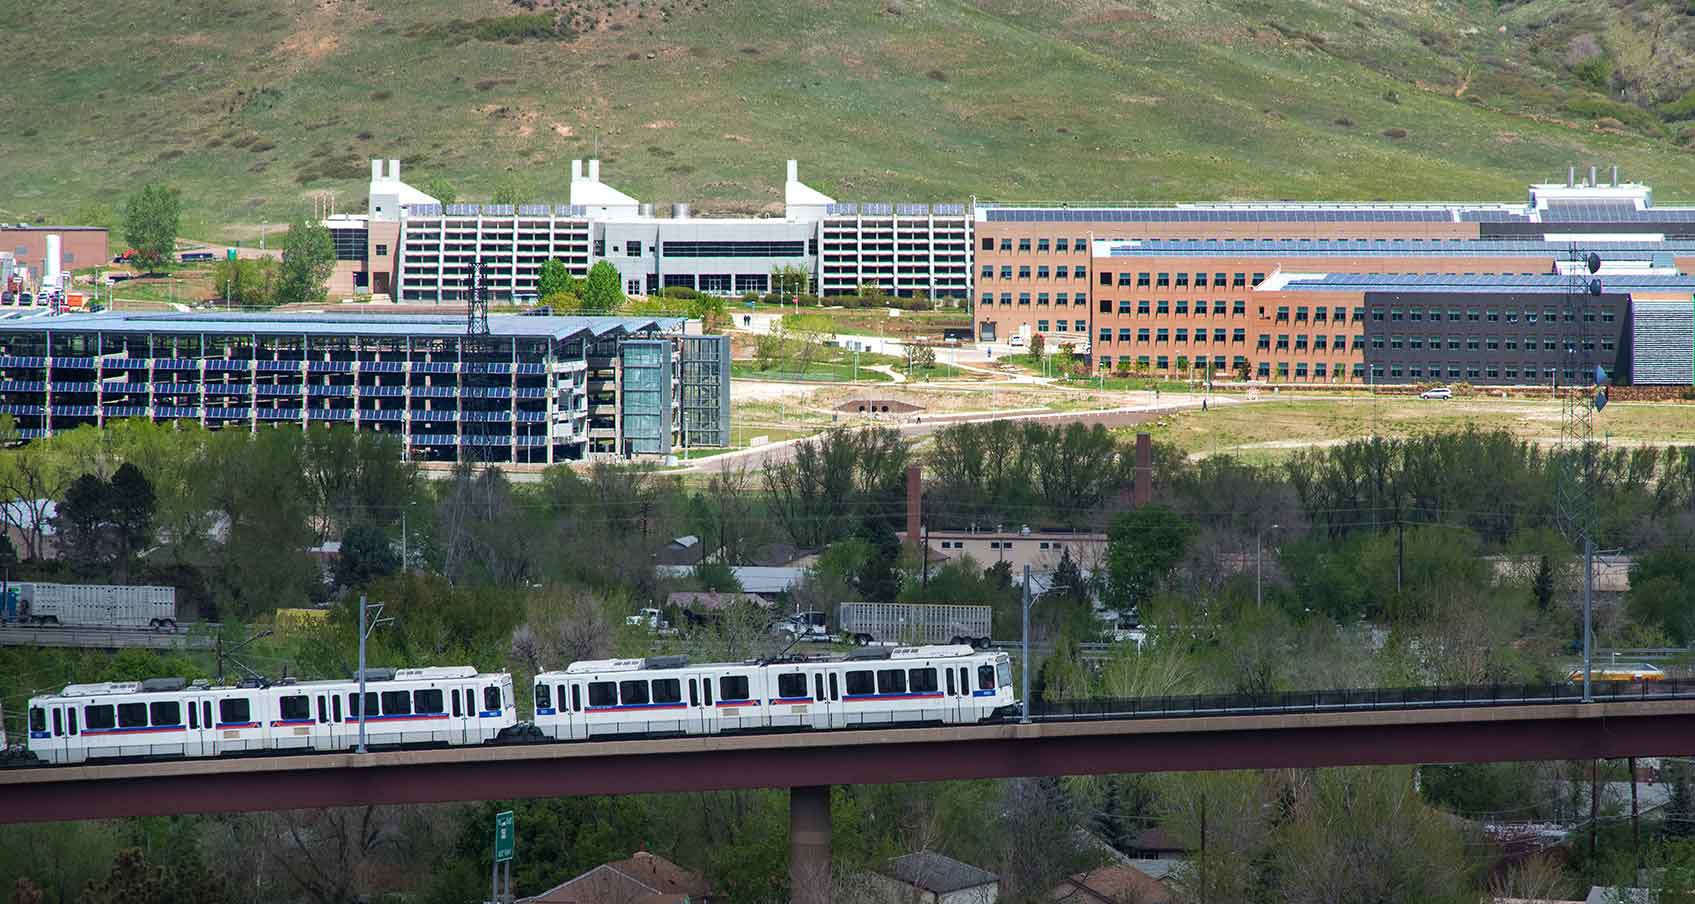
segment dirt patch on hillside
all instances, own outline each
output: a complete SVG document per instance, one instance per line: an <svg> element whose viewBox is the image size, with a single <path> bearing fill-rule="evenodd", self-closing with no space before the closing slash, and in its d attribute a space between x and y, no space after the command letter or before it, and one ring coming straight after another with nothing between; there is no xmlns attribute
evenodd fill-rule
<svg viewBox="0 0 1695 904"><path fill-rule="evenodd" d="M188 47L205 47L211 44L210 36L205 32L195 32L189 34L173 36L170 40L173 45Z"/></svg>
<svg viewBox="0 0 1695 904"><path fill-rule="evenodd" d="M657 130L676 128L678 125L677 121L661 119L642 124L642 128Z"/></svg>

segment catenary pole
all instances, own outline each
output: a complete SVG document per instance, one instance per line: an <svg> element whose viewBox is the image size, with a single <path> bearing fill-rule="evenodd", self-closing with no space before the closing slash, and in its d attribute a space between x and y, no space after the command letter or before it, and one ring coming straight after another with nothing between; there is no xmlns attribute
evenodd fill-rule
<svg viewBox="0 0 1695 904"><path fill-rule="evenodd" d="M366 620L367 614L367 596L361 593L359 605L358 629L359 633L358 664L358 736L357 751L362 754L367 752L366 743L366 658L367 636Z"/></svg>
<svg viewBox="0 0 1695 904"><path fill-rule="evenodd" d="M1031 581L1030 567L1027 563L1023 569L1022 628L1022 722L1030 723L1030 650L1029 637L1030 633Z"/></svg>

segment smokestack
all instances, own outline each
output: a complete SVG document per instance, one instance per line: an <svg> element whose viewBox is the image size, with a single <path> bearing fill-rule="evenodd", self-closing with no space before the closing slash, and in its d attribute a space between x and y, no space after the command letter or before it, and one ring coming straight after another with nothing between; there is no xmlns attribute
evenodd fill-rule
<svg viewBox="0 0 1695 904"><path fill-rule="evenodd" d="M1575 187L1576 173L1576 169L1575 164L1568 164L1568 176L1567 187L1570 188Z"/></svg>
<svg viewBox="0 0 1695 904"><path fill-rule="evenodd" d="M379 181L382 177L382 159L371 159L371 177L372 181Z"/></svg>
<svg viewBox="0 0 1695 904"><path fill-rule="evenodd" d="M600 182L600 161L597 159L592 159L588 161L588 180L592 182Z"/></svg>
<svg viewBox="0 0 1695 904"><path fill-rule="evenodd" d="M1151 436L1147 433L1138 433L1136 439L1136 455L1134 481L1134 503L1138 508L1151 503Z"/></svg>
<svg viewBox="0 0 1695 904"><path fill-rule="evenodd" d="M1589 186L1594 187L1597 185L1597 173L1598 167L1591 165L1589 172Z"/></svg>
<svg viewBox="0 0 1695 904"><path fill-rule="evenodd" d="M921 541L922 503L921 468L915 465L908 467L906 475L906 530L908 543L916 545Z"/></svg>
<svg viewBox="0 0 1695 904"><path fill-rule="evenodd" d="M1611 183L1615 188L1620 184L1619 179L1619 168L1616 164L1611 167Z"/></svg>
<svg viewBox="0 0 1695 904"><path fill-rule="evenodd" d="M791 182L798 181L798 160L787 160L787 181Z"/></svg>
<svg viewBox="0 0 1695 904"><path fill-rule="evenodd" d="M390 169L389 178L396 180L400 180L400 160L396 159L390 159L389 164Z"/></svg>
<svg viewBox="0 0 1695 904"><path fill-rule="evenodd" d="M685 220L689 219L691 213L689 204L680 202L673 203L673 218L677 220Z"/></svg>
<svg viewBox="0 0 1695 904"><path fill-rule="evenodd" d="M574 182L581 181L583 177L583 161L580 159L573 159L571 162L571 180Z"/></svg>

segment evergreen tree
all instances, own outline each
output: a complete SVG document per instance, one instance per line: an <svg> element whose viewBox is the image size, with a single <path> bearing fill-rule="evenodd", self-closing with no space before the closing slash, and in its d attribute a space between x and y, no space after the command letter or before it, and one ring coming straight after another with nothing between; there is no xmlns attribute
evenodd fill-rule
<svg viewBox="0 0 1695 904"><path fill-rule="evenodd" d="M1554 579L1550 558L1545 554L1539 557L1538 569L1532 582L1532 591L1538 611L1547 612L1551 607L1554 594Z"/></svg>
<svg viewBox="0 0 1695 904"><path fill-rule="evenodd" d="M540 298L545 299L558 293L577 294L577 280L572 276L564 263L556 258L551 258L542 265L537 282L537 293Z"/></svg>

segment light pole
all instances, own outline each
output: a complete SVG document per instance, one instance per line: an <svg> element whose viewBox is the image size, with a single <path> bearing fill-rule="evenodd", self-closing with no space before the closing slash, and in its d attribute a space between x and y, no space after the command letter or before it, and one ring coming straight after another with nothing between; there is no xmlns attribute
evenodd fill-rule
<svg viewBox="0 0 1695 904"><path fill-rule="evenodd" d="M1273 524L1256 532L1256 609L1263 607L1262 571L1262 556L1263 546L1262 542L1264 533L1270 530L1275 530L1281 527L1277 524Z"/></svg>
<svg viewBox="0 0 1695 904"><path fill-rule="evenodd" d="M367 640L370 632L380 625L392 622L393 618L381 618L382 604L376 604L369 620L367 618L368 603L365 595L361 594L359 608L358 722L358 735L357 752L362 754L367 752L366 743L366 719L368 699L366 693L366 658Z"/></svg>

